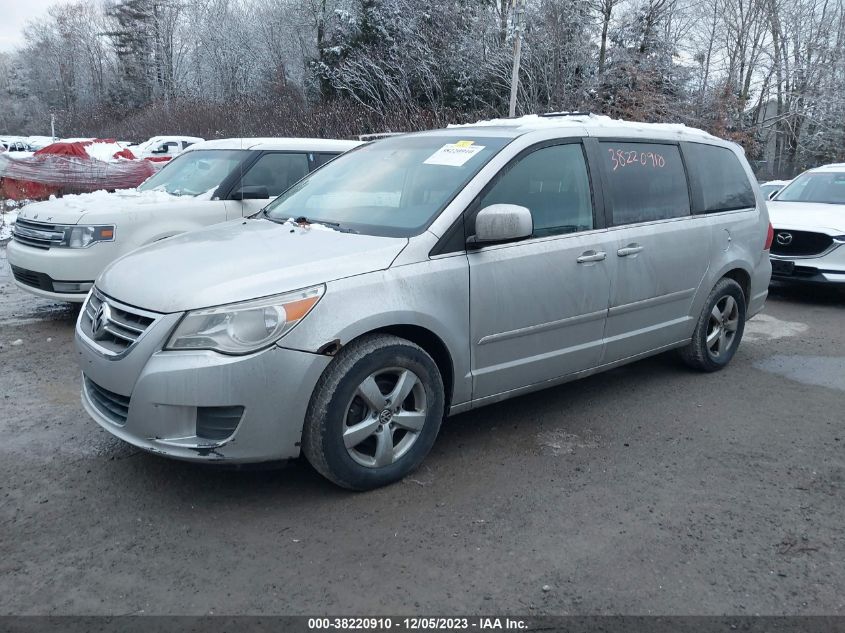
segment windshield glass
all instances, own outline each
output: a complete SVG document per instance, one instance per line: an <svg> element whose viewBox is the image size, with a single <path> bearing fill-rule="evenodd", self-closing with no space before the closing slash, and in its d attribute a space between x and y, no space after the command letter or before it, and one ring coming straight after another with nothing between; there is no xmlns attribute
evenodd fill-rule
<svg viewBox="0 0 845 633"><path fill-rule="evenodd" d="M798 177L775 196L774 200L786 202L805 202L835 204L845 204L845 171L841 172L822 172L806 173Z"/></svg>
<svg viewBox="0 0 845 633"><path fill-rule="evenodd" d="M341 156L301 181L268 206L266 216L276 221L305 217L309 222L333 224L367 234L405 237L417 234L428 225L490 158L509 142L511 138L468 136L436 136L401 137L381 140Z"/></svg>
<svg viewBox="0 0 845 633"><path fill-rule="evenodd" d="M186 152L171 161L156 174L152 176L139 187L140 191L160 190L175 195L196 196L215 188L242 163L247 154L247 150L196 150Z"/></svg>

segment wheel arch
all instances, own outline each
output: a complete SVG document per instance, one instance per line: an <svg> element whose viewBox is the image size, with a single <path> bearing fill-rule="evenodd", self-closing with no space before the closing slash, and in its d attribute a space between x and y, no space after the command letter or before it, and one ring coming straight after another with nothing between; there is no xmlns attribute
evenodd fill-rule
<svg viewBox="0 0 845 633"><path fill-rule="evenodd" d="M751 277L750 273L741 267L735 267L723 272L720 278L730 278L737 282L740 286L744 294L746 303L750 302L750 297Z"/></svg>
<svg viewBox="0 0 845 633"><path fill-rule="evenodd" d="M407 340L419 346L431 356L440 371L443 382L445 400L445 411L448 412L451 405L454 389L455 370L453 358L446 343L433 331L423 326L411 324L393 324L369 330L360 334L350 341L346 345L365 336L376 334L390 334ZM320 351L336 353L340 348L340 344L336 342Z"/></svg>

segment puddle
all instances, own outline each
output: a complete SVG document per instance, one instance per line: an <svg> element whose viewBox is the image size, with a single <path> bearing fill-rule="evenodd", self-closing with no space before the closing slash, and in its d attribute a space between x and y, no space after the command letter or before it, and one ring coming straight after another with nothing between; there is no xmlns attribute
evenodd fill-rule
<svg viewBox="0 0 845 633"><path fill-rule="evenodd" d="M804 323L781 320L766 314L759 314L746 323L743 336L743 341L765 341L800 335L808 330L808 325Z"/></svg>
<svg viewBox="0 0 845 633"><path fill-rule="evenodd" d="M845 357L806 356L800 355L774 355L763 360L755 362L754 367L770 373L776 374L797 382L808 385L825 387L845 391Z"/></svg>

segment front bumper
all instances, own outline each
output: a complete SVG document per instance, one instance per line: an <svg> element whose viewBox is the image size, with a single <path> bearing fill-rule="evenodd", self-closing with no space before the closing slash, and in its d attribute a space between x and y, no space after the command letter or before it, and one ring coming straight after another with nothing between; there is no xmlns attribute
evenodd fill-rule
<svg viewBox="0 0 845 633"><path fill-rule="evenodd" d="M243 463L281 460L298 456L304 419L311 394L320 376L331 359L325 356L281 348L277 346L246 356L228 356L209 351L155 351L141 364L134 355L143 355L145 345L140 343L124 357L115 360L103 357L77 335L76 344L83 375L82 403L91 417L113 435L143 450L183 460ZM211 439L199 429L202 412L216 409L239 412L232 434L222 439Z"/></svg>
<svg viewBox="0 0 845 633"><path fill-rule="evenodd" d="M845 244L835 243L835 247L820 256L810 257L788 257L780 255L770 255L772 266L772 280L814 284L845 284Z"/></svg>
<svg viewBox="0 0 845 633"><path fill-rule="evenodd" d="M21 244L12 239L7 246L7 258L12 269L15 284L23 290L44 297L61 301L82 302L99 274L118 254L113 243L106 242L83 249L56 248L42 249ZM64 290L61 285L73 284L79 287L71 291Z"/></svg>

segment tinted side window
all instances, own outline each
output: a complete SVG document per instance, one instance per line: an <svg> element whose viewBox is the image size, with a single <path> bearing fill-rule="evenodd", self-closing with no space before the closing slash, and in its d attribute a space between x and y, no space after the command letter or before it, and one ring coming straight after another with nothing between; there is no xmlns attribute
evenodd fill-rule
<svg viewBox="0 0 845 633"><path fill-rule="evenodd" d="M674 145L634 143L601 142L600 146L605 170L613 213L613 224L620 225L688 216L690 212L690 202L686 177L679 149Z"/></svg>
<svg viewBox="0 0 845 633"><path fill-rule="evenodd" d="M541 236L593 229L593 218L590 185L583 150L579 143L552 146L539 149L523 157L509 167L489 191L484 195L478 208L482 209L489 205L503 203L524 206L531 211L534 224L534 236Z"/></svg>
<svg viewBox="0 0 845 633"><path fill-rule="evenodd" d="M740 162L732 151L726 148L696 143L690 143L684 147L691 175L698 180L703 206L701 210L705 212L715 212L754 207L756 202L752 186Z"/></svg>
<svg viewBox="0 0 845 633"><path fill-rule="evenodd" d="M308 173L308 160L306 154L272 153L263 155L249 170L242 178L242 186L266 186L271 197L276 197L286 190Z"/></svg>

